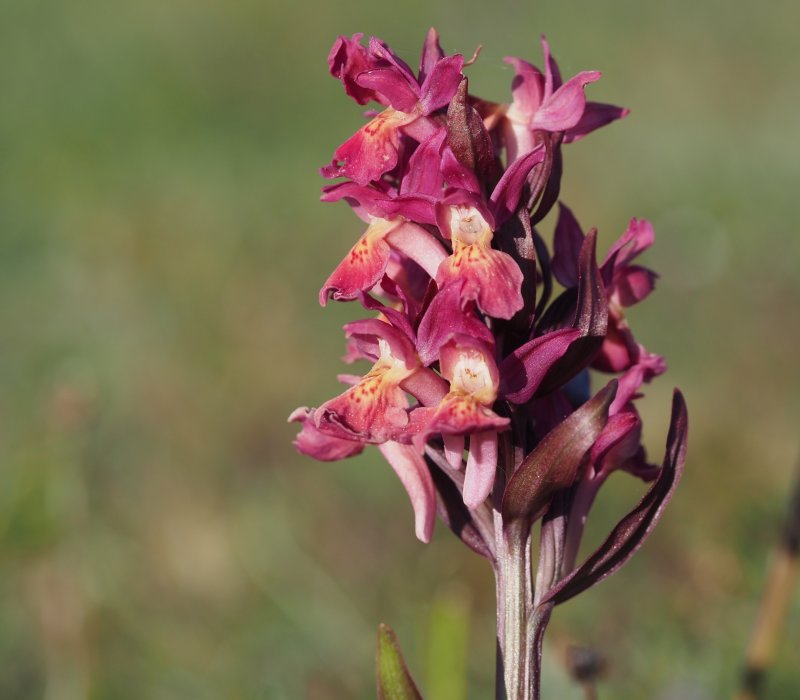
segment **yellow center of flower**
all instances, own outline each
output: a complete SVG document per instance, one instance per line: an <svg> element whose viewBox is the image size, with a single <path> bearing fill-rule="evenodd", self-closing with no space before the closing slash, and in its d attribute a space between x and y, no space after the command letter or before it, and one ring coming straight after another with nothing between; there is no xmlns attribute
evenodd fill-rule
<svg viewBox="0 0 800 700"><path fill-rule="evenodd" d="M453 241L454 251L457 247L477 244L488 246L492 238L492 232L487 222L476 208L464 205L450 206L450 215L449 220L451 236Z"/></svg>
<svg viewBox="0 0 800 700"><path fill-rule="evenodd" d="M497 399L497 387L490 368L483 354L477 350L471 349L461 350L453 368L451 384L451 392L469 395L481 404L490 405Z"/></svg>

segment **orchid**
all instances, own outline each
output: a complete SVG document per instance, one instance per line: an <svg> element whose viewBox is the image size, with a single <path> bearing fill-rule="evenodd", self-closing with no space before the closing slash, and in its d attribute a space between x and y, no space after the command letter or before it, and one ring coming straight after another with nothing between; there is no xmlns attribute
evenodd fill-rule
<svg viewBox="0 0 800 700"><path fill-rule="evenodd" d="M324 461L345 460L375 445L398 476L411 501L418 539L430 541L437 514L471 549L490 560L497 580L499 669L498 698L538 698L542 636L554 606L587 589L621 567L646 539L676 487L685 461L687 418L682 396L676 389L665 458L660 466L650 463L641 442L643 424L636 404L645 385L666 371L665 361L636 340L624 310L644 300L654 289L657 274L633 261L655 241L652 224L636 217L598 265L596 230L584 233L571 209L560 201L561 147L628 114L626 109L587 100L585 89L601 78L597 71L584 71L564 81L543 37L544 71L519 58L506 58L515 71L509 104L490 103L469 93L464 57L444 53L435 30L429 31L416 75L380 38L338 37L328 57L329 70L358 104L376 103L383 108L339 147L322 175L339 181L323 188L322 201L347 203L366 227L321 287L318 300L355 302L365 316L345 325L346 362L368 361L365 375L341 375L345 390L314 408L298 408L289 419L302 425L295 444L299 452ZM651 485L641 504L622 519L604 544L582 564L577 561L583 530L598 491L614 471L623 471ZM550 253L539 225L556 202L560 206ZM539 569L533 577L530 545L534 524L540 527ZM396 697L420 697L409 675L404 686L410 694Z"/></svg>

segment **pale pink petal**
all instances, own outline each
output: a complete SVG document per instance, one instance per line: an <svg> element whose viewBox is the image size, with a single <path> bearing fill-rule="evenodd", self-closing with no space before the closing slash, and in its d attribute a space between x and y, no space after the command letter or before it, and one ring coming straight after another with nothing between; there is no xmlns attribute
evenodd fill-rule
<svg viewBox="0 0 800 700"><path fill-rule="evenodd" d="M426 230L417 224L406 222L391 230L388 234L386 240L391 247L416 262L430 277L434 278L440 265L448 256L442 245Z"/></svg>
<svg viewBox="0 0 800 700"><path fill-rule="evenodd" d="M490 494L493 487L497 465L498 447L496 432L485 432L471 435L465 477L463 495L465 504L469 509L474 509L480 506Z"/></svg>
<svg viewBox="0 0 800 700"><path fill-rule="evenodd" d="M453 435L445 434L443 437L444 450L445 456L449 464L454 468L460 470L463 468L463 455L465 444L465 439L464 435Z"/></svg>
<svg viewBox="0 0 800 700"><path fill-rule="evenodd" d="M503 60L514 68L515 76L512 82L512 92L514 109L521 118L532 118L544 100L544 77L539 69L526 61L515 57L506 56Z"/></svg>
<svg viewBox="0 0 800 700"><path fill-rule="evenodd" d="M415 516L415 528L416 536L423 542L429 542L435 525L436 505L435 488L429 471L424 459L413 446L390 441L377 447L398 476L410 499Z"/></svg>

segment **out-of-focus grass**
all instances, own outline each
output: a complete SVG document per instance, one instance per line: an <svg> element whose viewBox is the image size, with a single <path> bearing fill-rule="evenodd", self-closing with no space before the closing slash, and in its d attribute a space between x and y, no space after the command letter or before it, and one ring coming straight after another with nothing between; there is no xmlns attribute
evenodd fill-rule
<svg viewBox="0 0 800 700"><path fill-rule="evenodd" d="M644 409L651 451L661 453L672 384L685 389L691 412L691 446L686 478L660 530L625 571L555 614L545 680L554 697L580 697L563 676L558 649L571 641L600 646L610 659L609 694L617 698L721 697L732 688L798 445L800 306L796 116L800 107L795 37L800 11L786 0L759 6L717 1L661 3L502 3L309 4L297 7L271 2L39 2L0 5L0 362L0 698L373 698L372 647L378 621L393 624L416 677L424 680L430 620L464 610L469 636L468 698L489 697L493 683L493 585L487 568L441 530L427 548L414 541L409 506L389 469L372 453L338 465L317 464L295 455L285 418L296 404L317 404L337 391L342 323L359 313L352 305L316 306L317 287L360 230L347 208L317 205L318 167L359 123L359 109L326 74L325 55L336 34L363 31L382 36L412 63L428 25L436 24L449 51L486 47L471 73L473 91L503 100L511 77L503 54L539 59L536 37L546 31L565 73L600 67L605 78L589 89L591 97L632 106L631 118L567 149L564 196L585 226L597 225L607 246L633 215L654 219L659 239L648 261L663 274L656 295L630 315L640 340L669 359L671 372L649 390ZM799 686L800 606L795 606L767 697L790 698ZM597 542L642 489L618 476L598 504L590 539ZM452 590L469 592L462 607L440 607Z"/></svg>

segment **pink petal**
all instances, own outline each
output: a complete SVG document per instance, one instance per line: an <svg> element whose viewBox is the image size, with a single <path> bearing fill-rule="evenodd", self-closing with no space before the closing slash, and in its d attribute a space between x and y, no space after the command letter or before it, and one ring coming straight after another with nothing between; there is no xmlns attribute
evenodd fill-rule
<svg viewBox="0 0 800 700"><path fill-rule="evenodd" d="M391 170L397 165L400 140L399 128L413 121L417 117L387 108L362 127L336 150L333 161L321 170L322 175L327 178L348 177L362 186L380 178L382 174Z"/></svg>
<svg viewBox="0 0 800 700"><path fill-rule="evenodd" d="M493 190L490 200L492 212L495 220L495 227L498 228L513 216L519 206L519 202L523 188L532 169L544 160L545 156L544 147L540 145L529 152L513 161Z"/></svg>
<svg viewBox="0 0 800 700"><path fill-rule="evenodd" d="M443 434L444 454L449 464L455 469L461 470L463 467L463 454L465 446L465 435L455 435Z"/></svg>
<svg viewBox="0 0 800 700"><path fill-rule="evenodd" d="M423 114L427 115L447 105L454 96L463 76L461 72L464 64L463 55L454 55L442 59L437 63L421 87L420 109Z"/></svg>
<svg viewBox="0 0 800 700"><path fill-rule="evenodd" d="M436 277L437 284L441 288L457 280L462 280L461 294L462 308L470 301L475 300L481 311L494 318L511 319L524 305L521 293L523 277L519 267L510 255L477 243L466 247L447 258L439 267Z"/></svg>
<svg viewBox="0 0 800 700"><path fill-rule="evenodd" d="M494 482L498 456L497 435L494 431L470 435L469 453L466 468L463 494L465 505L471 509L477 508L484 502L491 492Z"/></svg>
<svg viewBox="0 0 800 700"><path fill-rule="evenodd" d="M359 86L383 95L391 106L395 109L402 112L411 112L415 107L419 99L417 92L418 88L415 83L411 85L406 76L400 73L393 68L379 68L366 71L357 76L356 81Z"/></svg>
<svg viewBox="0 0 800 700"><path fill-rule="evenodd" d="M447 395L449 388L447 382L434 371L424 367L420 367L406 379L401 384L402 388L413 396L424 406L436 406Z"/></svg>
<svg viewBox="0 0 800 700"><path fill-rule="evenodd" d="M377 284L384 275L390 255L390 247L383 236L373 235L368 230L353 247L333 272L320 290L319 299L321 305L325 307L329 294L336 300L349 300L357 298L360 292L369 290Z"/></svg>
<svg viewBox="0 0 800 700"><path fill-rule="evenodd" d="M465 334L491 345L495 340L487 326L476 316L473 309L463 310L461 302L461 284L457 281L441 289L434 297L424 315L417 331L417 349L421 362L427 366L438 360L440 348L455 334Z"/></svg>
<svg viewBox="0 0 800 700"><path fill-rule="evenodd" d="M614 269L618 269L626 265L654 243L655 237L653 226L648 220L632 218L626 230L620 238L616 241L607 254L602 266L605 272L606 266L613 265Z"/></svg>
<svg viewBox="0 0 800 700"><path fill-rule="evenodd" d="M553 331L530 341L513 352L500 364L501 392L505 398L517 404L523 404L529 401L551 368L567 351L572 343L582 337L581 329L568 328Z"/></svg>
<svg viewBox="0 0 800 700"><path fill-rule="evenodd" d="M428 32L424 43L420 61L418 81L422 83L428 74L430 74L437 62L444 57L444 52L440 44L438 33L435 28L431 27Z"/></svg>
<svg viewBox="0 0 800 700"><path fill-rule="evenodd" d="M328 56L328 64L331 75L341 80L348 95L352 97L360 104L367 104L370 100L374 100L385 103L381 96L375 94L373 90L362 87L356 81L358 75L374 66L367 54L367 50L359 42L364 34L354 34L351 40L342 35L336 40Z"/></svg>
<svg viewBox="0 0 800 700"><path fill-rule="evenodd" d="M593 131L606 125L618 119L625 118L631 110L608 104L593 102L587 102L582 116L576 125L567 130L564 136L563 143L569 143L576 142Z"/></svg>
<svg viewBox="0 0 800 700"><path fill-rule="evenodd" d="M586 84L596 81L601 77L600 71L580 72L555 91L551 97L545 101L535 115L531 128L554 132L565 131L575 126L579 121L585 109L586 101L583 89Z"/></svg>
<svg viewBox="0 0 800 700"><path fill-rule="evenodd" d="M524 117L532 118L544 100L544 77L539 69L526 61L515 57L506 56L503 60L514 68L515 76L512 82L513 107Z"/></svg>
<svg viewBox="0 0 800 700"><path fill-rule="evenodd" d="M434 278L440 265L448 256L441 244L426 230L417 224L406 222L393 229L387 234L386 241L394 249L410 258L426 271L430 277Z"/></svg>
<svg viewBox="0 0 800 700"><path fill-rule="evenodd" d="M658 275L650 269L639 266L627 266L613 278L613 299L623 307L629 307L643 300L653 291Z"/></svg>
<svg viewBox="0 0 800 700"><path fill-rule="evenodd" d="M401 180L400 189L401 194L419 193L436 197L441 196L443 187L443 177L441 165L441 153L444 142L447 136L447 131L443 128L433 134L433 136L421 143L409 160L408 169ZM421 223L430 223L426 221Z"/></svg>
<svg viewBox="0 0 800 700"><path fill-rule="evenodd" d="M377 447L398 476L410 499L415 516L415 528L416 536L423 542L429 542L435 525L436 505L435 487L424 459L412 446L390 441Z"/></svg>

